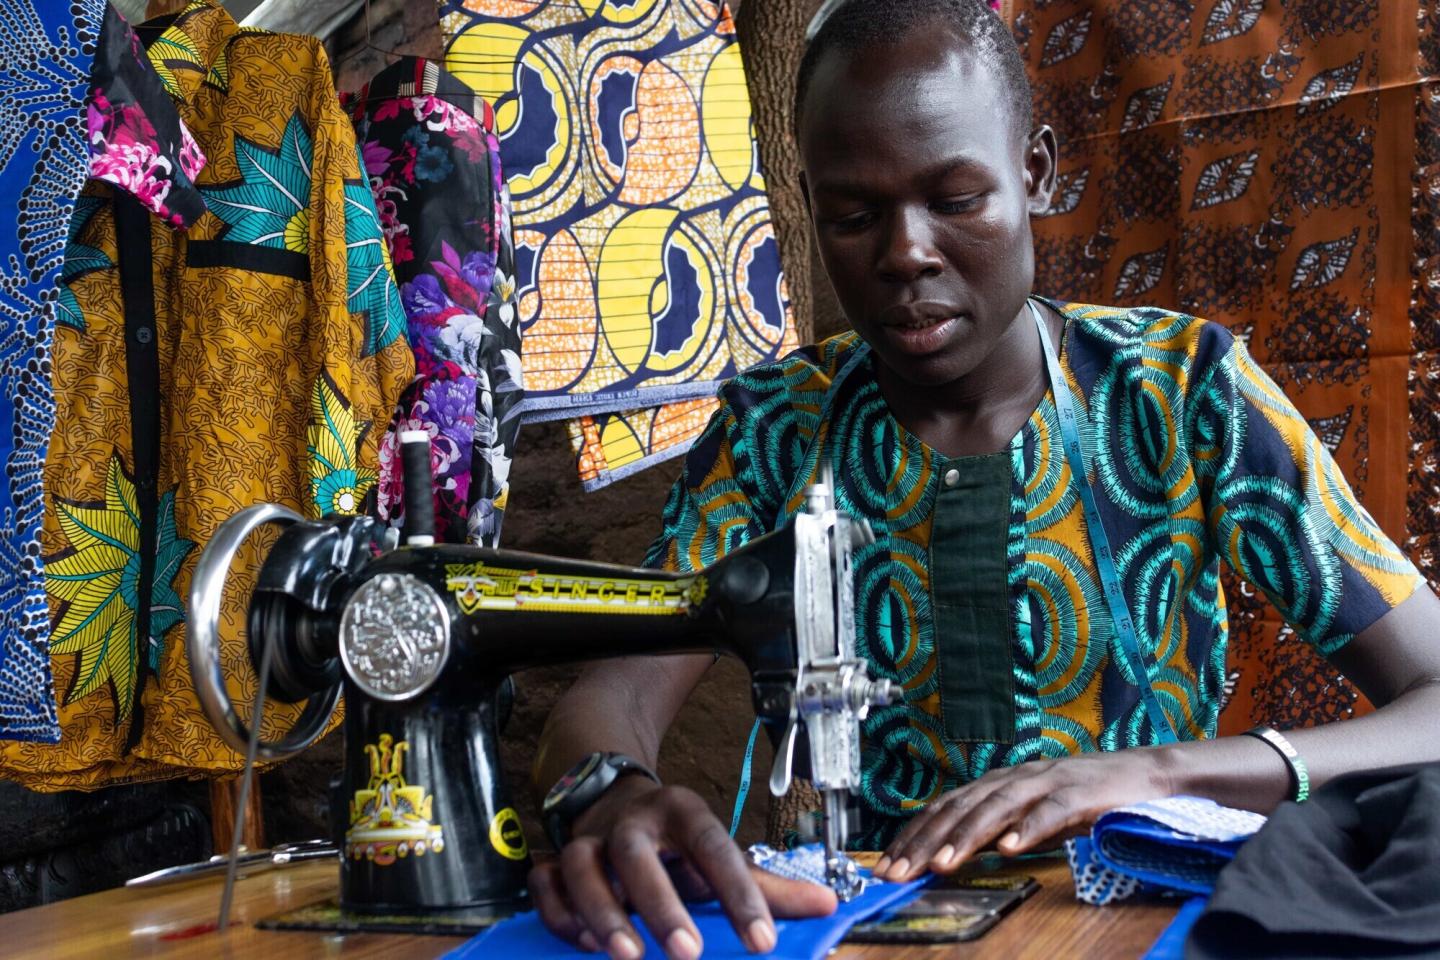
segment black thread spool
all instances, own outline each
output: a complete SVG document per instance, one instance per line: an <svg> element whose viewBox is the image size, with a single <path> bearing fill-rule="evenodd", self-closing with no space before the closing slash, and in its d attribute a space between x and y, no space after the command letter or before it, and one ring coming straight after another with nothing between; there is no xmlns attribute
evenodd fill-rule
<svg viewBox="0 0 1440 960"><path fill-rule="evenodd" d="M403 542L410 546L429 546L435 543L435 524L432 485L430 435L424 430L405 430L400 433L401 454L403 475L403 497L404 505Z"/></svg>

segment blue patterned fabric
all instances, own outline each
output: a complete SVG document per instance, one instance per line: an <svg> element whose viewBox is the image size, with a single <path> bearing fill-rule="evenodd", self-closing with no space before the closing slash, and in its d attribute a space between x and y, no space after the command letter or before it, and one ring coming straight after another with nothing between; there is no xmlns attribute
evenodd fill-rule
<svg viewBox="0 0 1440 960"><path fill-rule="evenodd" d="M187 227L205 208L190 179L204 162L124 19L103 0L5 0L0 5L0 465L0 735L0 739L55 743L60 737L49 657L49 621L40 538L44 513L43 470L57 409L51 381L52 335L56 323L76 325L82 322L67 284L77 275L111 264L101 251L74 242L96 206L76 199L88 175L113 184L173 228Z"/></svg>
<svg viewBox="0 0 1440 960"><path fill-rule="evenodd" d="M1267 819L1258 813L1226 807L1205 798L1178 796L1121 807L1098 818L1089 835L1066 843L1078 900L1100 906L1140 894L1161 894L1178 891L1203 894L1212 893L1219 871L1232 860L1242 844L1262 828Z"/></svg>
<svg viewBox="0 0 1440 960"><path fill-rule="evenodd" d="M58 293L56 281L63 259L74 200L87 176L89 158L83 120L91 64L105 13L104 0L6 0L0 7L0 331L0 510L0 737L46 742L58 742L59 734L48 656L48 618L39 539L43 515L42 471L55 408L49 377L50 345Z"/></svg>

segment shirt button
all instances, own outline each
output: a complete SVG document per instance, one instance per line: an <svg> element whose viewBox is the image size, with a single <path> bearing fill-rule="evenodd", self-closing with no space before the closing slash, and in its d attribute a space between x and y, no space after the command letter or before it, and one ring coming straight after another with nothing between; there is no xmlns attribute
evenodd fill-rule
<svg viewBox="0 0 1440 960"><path fill-rule="evenodd" d="M945 488L954 488L959 485L960 477L959 470L952 468L946 472L943 478Z"/></svg>
<svg viewBox="0 0 1440 960"><path fill-rule="evenodd" d="M135 338L141 345L147 345L151 342L153 335L152 329L146 326L140 326L135 331Z"/></svg>

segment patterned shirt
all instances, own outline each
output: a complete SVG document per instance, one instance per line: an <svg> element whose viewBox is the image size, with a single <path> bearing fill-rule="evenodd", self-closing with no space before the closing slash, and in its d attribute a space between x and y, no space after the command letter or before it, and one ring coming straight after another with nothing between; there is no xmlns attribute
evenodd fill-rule
<svg viewBox="0 0 1440 960"><path fill-rule="evenodd" d="M0 274L0 514L0 738L50 743L61 737L49 661L49 627L41 539L44 518L43 473L57 412L52 380L55 324L71 322L77 308L67 280L92 266L99 252L83 246L67 259L66 228L88 214L90 199L76 200L87 176L108 182L172 228L187 228L205 209L192 180L205 161L123 18L103 0L9 0L0 6Z"/></svg>
<svg viewBox="0 0 1440 960"><path fill-rule="evenodd" d="M400 289L418 374L399 400L399 411L380 444L379 513L394 526L402 526L404 489L399 437L404 430L423 430L430 436L436 537L440 541L497 547L509 491L509 474L519 429L518 405L522 397L521 336L515 310L514 249L510 226L510 200L503 181L492 107L436 62L407 56L383 70L357 94L342 97L352 117Z"/></svg>
<svg viewBox="0 0 1440 960"><path fill-rule="evenodd" d="M88 185L75 208L63 276L66 292L54 339L53 377L57 411L43 476L46 512L41 533L51 624L50 651L61 733L59 744L0 743L0 774L36 789L94 788L111 782L238 770L244 759L222 743L198 707L183 642L189 578L217 526L251 503L274 502L310 516L360 511L377 484L378 442L415 367L377 213L351 126L336 97L329 61L318 38L243 29L213 0L195 0L179 13L134 28L172 104L208 161L193 181L204 206L186 232L173 231L130 195L119 195L110 183ZM260 563L248 545L228 582L220 623L223 669L238 703L253 699L256 681L244 650L245 603ZM279 703L266 711L266 722L286 728L298 712Z"/></svg>
<svg viewBox="0 0 1440 960"><path fill-rule="evenodd" d="M905 818L939 795L996 767L1038 758L1151 744L1157 739L1117 643L1087 533L1078 486L1063 454L1052 391L1004 451L993 457L947 458L907 431L890 412L875 380L873 355L852 332L746 372L721 389L722 407L690 454L647 562L683 569L702 567L735 547L782 525L802 507L804 490L826 461L833 466L840 506L871 524L877 540L855 556L857 644L876 674L899 682L905 701L872 712L864 724L861 845L883 844ZM1329 656L1417 589L1421 577L1364 510L1307 423L1225 327L1155 308L1122 309L1051 302L1067 321L1059 361L1081 412L1081 443L1153 687L1182 740L1214 736L1221 700L1227 641L1226 604L1218 578L1221 559L1267 595L1300 637Z"/></svg>

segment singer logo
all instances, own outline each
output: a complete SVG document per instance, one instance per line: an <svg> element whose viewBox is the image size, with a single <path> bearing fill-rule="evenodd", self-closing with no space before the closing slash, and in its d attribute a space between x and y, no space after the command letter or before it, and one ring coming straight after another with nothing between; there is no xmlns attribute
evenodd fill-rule
<svg viewBox="0 0 1440 960"><path fill-rule="evenodd" d="M687 613L706 597L707 587L703 576L679 579L603 578L544 574L536 570L507 569L479 562L446 565L446 587L453 593L462 612L470 614L485 610L519 612L584 613L622 613L628 615L666 615Z"/></svg>

